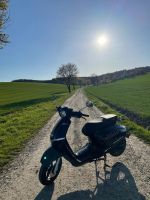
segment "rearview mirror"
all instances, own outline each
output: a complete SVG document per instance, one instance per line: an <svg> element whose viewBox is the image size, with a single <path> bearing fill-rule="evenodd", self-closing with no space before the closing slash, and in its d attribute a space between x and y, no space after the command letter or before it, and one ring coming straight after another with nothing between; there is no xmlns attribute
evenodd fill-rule
<svg viewBox="0 0 150 200"><path fill-rule="evenodd" d="M86 106L89 107L93 107L93 102L89 101L86 101Z"/></svg>

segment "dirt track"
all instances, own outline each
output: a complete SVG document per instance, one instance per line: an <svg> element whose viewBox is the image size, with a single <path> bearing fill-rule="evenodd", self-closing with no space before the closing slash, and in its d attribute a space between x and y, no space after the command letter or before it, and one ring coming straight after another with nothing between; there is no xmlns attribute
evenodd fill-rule
<svg viewBox="0 0 150 200"><path fill-rule="evenodd" d="M137 139L136 137L132 136L128 139L126 150L122 156L116 158L108 155L108 163L111 167L104 173L102 161L98 163L98 170L101 173L96 172L94 163L87 164L81 167L76 168L72 166L67 161L63 160L63 165L60 174L53 185L44 187L38 182L38 172L40 165L39 161L42 154L49 145L49 140L50 132L58 117L57 113L52 118L39 133L27 146L25 149L11 165L10 168L0 175L0 200L79 200L89 200L93 199L98 200L141 200L150 200L150 147ZM83 119L79 120L75 118L69 130L68 137L69 142L75 151L81 146L86 143L87 139L80 133L81 128L86 121ZM67 100L65 104L77 110L85 105L86 97L79 90L73 97ZM84 112L89 114L91 119L97 118L102 114L99 110L95 108L85 109Z"/></svg>

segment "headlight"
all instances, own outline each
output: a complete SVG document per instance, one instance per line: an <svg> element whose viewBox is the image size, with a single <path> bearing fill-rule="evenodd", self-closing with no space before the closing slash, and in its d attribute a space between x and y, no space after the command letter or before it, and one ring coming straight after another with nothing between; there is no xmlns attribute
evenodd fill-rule
<svg viewBox="0 0 150 200"><path fill-rule="evenodd" d="M66 112L63 110L62 110L58 113L61 115L59 116L63 118L66 117Z"/></svg>

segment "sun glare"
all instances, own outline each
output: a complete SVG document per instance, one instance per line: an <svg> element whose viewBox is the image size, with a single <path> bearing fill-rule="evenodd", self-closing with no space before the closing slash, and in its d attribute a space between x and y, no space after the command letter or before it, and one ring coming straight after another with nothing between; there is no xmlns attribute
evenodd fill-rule
<svg viewBox="0 0 150 200"><path fill-rule="evenodd" d="M106 46L109 42L109 38L105 35L101 35L97 40L97 43L101 46Z"/></svg>

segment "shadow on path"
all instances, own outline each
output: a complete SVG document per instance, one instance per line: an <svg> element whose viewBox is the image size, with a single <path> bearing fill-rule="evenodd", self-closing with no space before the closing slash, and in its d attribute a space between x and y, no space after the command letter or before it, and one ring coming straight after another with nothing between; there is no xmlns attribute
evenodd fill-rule
<svg viewBox="0 0 150 200"><path fill-rule="evenodd" d="M39 193L35 198L34 200L51 200L54 189L54 184L53 184L49 186L45 186Z"/></svg>
<svg viewBox="0 0 150 200"><path fill-rule="evenodd" d="M105 179L102 179L99 175L99 173L96 166L96 173L97 183L96 187L94 191L86 190L77 191L73 192L60 196L57 200L76 200L80 199L85 200L93 200L91 199L98 200L146 200L144 196L138 192L138 189L134 180L134 179L129 170L123 163L119 162L118 162L114 165L113 165L112 169L109 173L109 171L105 171Z"/></svg>

